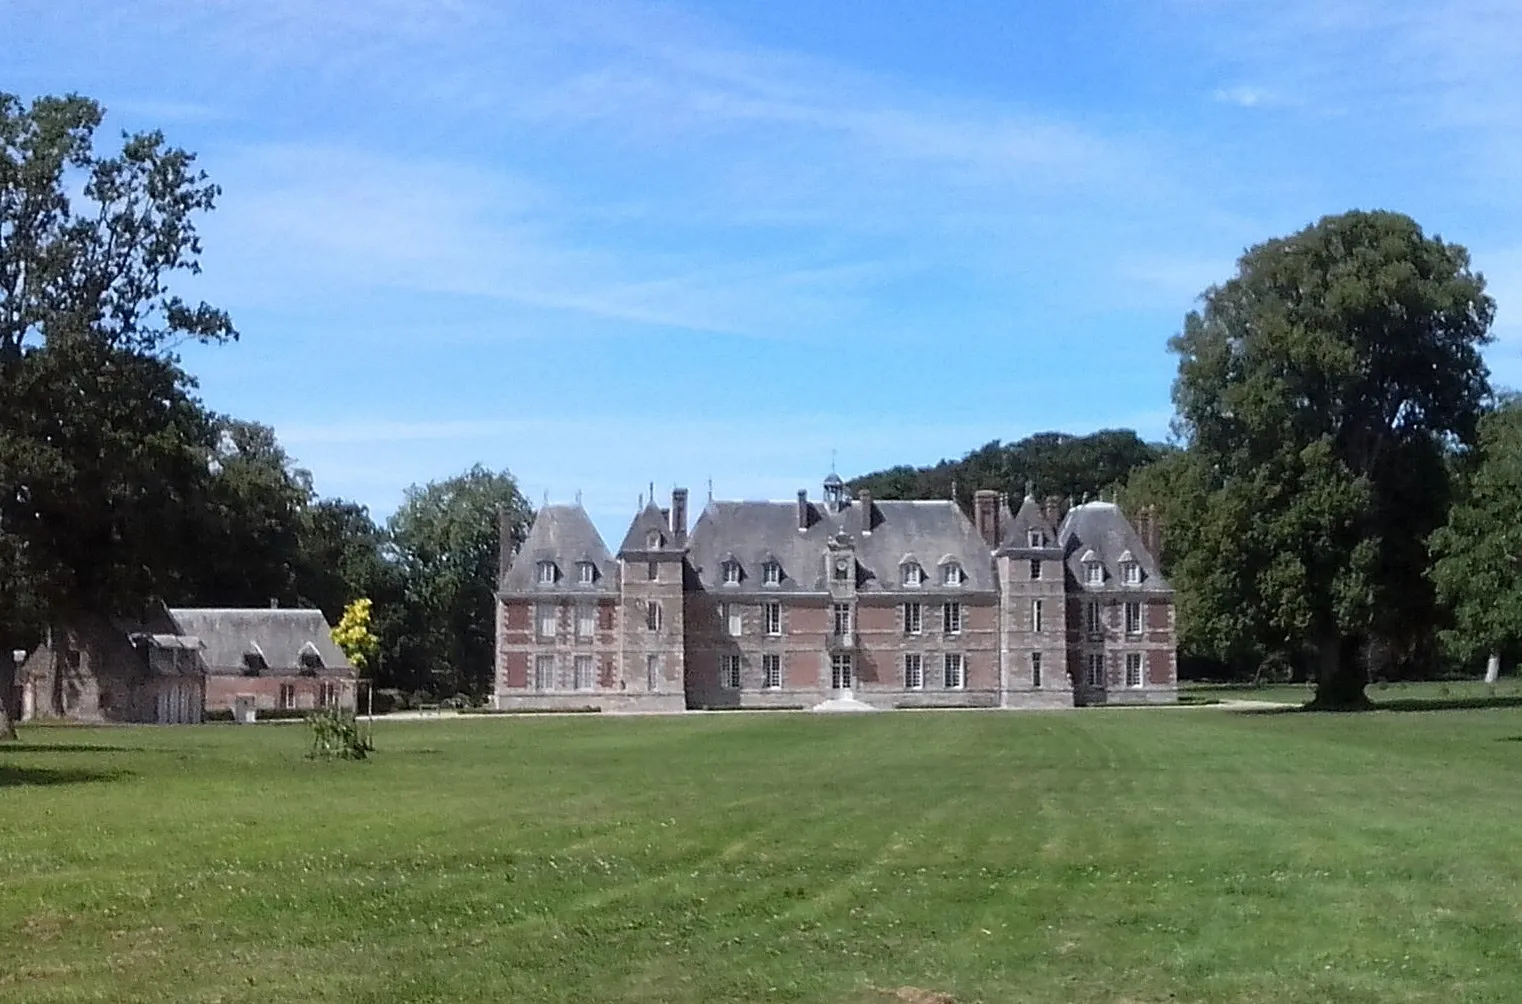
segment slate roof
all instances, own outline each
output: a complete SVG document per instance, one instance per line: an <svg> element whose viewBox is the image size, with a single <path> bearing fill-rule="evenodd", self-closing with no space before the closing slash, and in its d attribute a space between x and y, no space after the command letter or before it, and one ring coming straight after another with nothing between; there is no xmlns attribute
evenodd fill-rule
<svg viewBox="0 0 1522 1004"><path fill-rule="evenodd" d="M668 515L652 500L634 518L618 552L620 556L630 553L645 553L651 550L648 545L648 536L651 531L660 532L663 543L662 549L679 549L679 545L672 540Z"/></svg>
<svg viewBox="0 0 1522 1004"><path fill-rule="evenodd" d="M859 500L838 511L809 501L809 529L798 531L797 502L712 501L707 504L688 537L688 559L704 588L720 593L821 592L827 590L825 556L831 538L843 533L851 538L859 566L858 593L910 591L900 585L900 562L908 556L923 567L925 584L912 592L992 592L996 586L990 551L973 524L953 501L874 501L871 533L863 533L865 512ZM959 587L941 587L941 562L948 558L961 564L965 578ZM721 565L730 558L741 563L742 577L738 586L724 586ZM774 559L781 567L783 578L779 586L764 586L763 564Z"/></svg>
<svg viewBox="0 0 1522 1004"><path fill-rule="evenodd" d="M539 511L527 536L500 584L502 591L530 591L540 589L575 589L579 591L613 591L616 586L616 563L583 507L563 505L544 505ZM559 580L552 586L542 586L538 581L538 563L546 560L556 562ZM597 569L595 582L590 586L580 585L577 564L590 561Z"/></svg>
<svg viewBox="0 0 1522 1004"><path fill-rule="evenodd" d="M1032 528L1041 530L1047 547L1057 547L1059 539L1057 529L1047 519L1040 504L1031 496L1026 496L1019 509L1007 520L1002 523L1001 548L1009 550L1030 550L1029 532Z"/></svg>
<svg viewBox="0 0 1522 1004"><path fill-rule="evenodd" d="M1103 589L1132 590L1172 590L1161 573L1155 556L1151 554L1118 505L1112 503L1095 501L1081 504L1070 509L1059 530L1059 537L1064 547L1065 563L1072 580L1087 590ZM1090 551L1105 569L1105 585L1098 587L1085 585L1083 559ZM1124 586L1121 576L1120 564L1126 552L1142 567L1142 581L1140 586Z"/></svg>
<svg viewBox="0 0 1522 1004"><path fill-rule="evenodd" d="M329 626L319 609L264 609L177 608L169 610L181 636L193 636L200 640L208 673L215 675L234 675L243 673L245 653L255 649L262 654L270 674L295 673L301 670L300 654L309 645L316 649L325 670L354 671L348 659L333 641Z"/></svg>

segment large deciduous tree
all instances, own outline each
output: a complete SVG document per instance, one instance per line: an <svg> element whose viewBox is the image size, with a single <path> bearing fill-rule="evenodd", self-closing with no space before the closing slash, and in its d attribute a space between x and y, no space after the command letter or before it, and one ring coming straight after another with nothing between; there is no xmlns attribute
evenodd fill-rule
<svg viewBox="0 0 1522 1004"><path fill-rule="evenodd" d="M212 207L219 190L194 168L194 156L168 145L157 131L125 136L115 153L98 153L94 140L104 112L95 102L77 96L40 98L29 104L0 92L0 393L6 413L0 427L0 533L21 560L41 610L54 619L72 609L132 609L162 584L164 550L174 540L192 480L205 474L206 424L171 353L182 340L219 341L237 337L227 314L209 305L188 303L170 288L175 275L199 271L200 245L194 219ZM0 733L8 732L9 666L0 675Z"/></svg>
<svg viewBox="0 0 1522 1004"><path fill-rule="evenodd" d="M1461 479L1458 495L1446 525L1434 532L1431 543L1435 560L1430 573L1441 601L1452 611L1454 625L1442 636L1447 648L1461 661L1487 656L1487 681L1496 681L1503 653L1514 652L1522 641L1522 399L1512 397L1481 420L1478 450L1472 460L1472 473Z"/></svg>
<svg viewBox="0 0 1522 1004"><path fill-rule="evenodd" d="M394 668L389 679L436 692L446 690L481 695L490 689L494 664L495 604L499 550L499 519L504 515L510 534L520 541L525 536L533 513L511 474L476 466L456 477L407 489L402 507L390 518L389 527L396 559L405 580L407 623L393 640L394 652L385 656Z"/></svg>
<svg viewBox="0 0 1522 1004"><path fill-rule="evenodd" d="M1413 658L1436 631L1436 606L1425 576L1425 539L1445 519L1448 494L1443 457L1448 445L1472 441L1491 390L1479 349L1488 341L1494 306L1463 248L1424 234L1414 220L1392 212L1349 212L1247 250L1234 277L1210 290L1170 344L1181 360L1174 390L1177 430L1187 444L1193 527L1187 563L1174 571L1180 590L1192 593L1219 646L1250 645L1263 652L1304 647L1314 656L1317 706L1336 708L1362 705L1370 655Z"/></svg>

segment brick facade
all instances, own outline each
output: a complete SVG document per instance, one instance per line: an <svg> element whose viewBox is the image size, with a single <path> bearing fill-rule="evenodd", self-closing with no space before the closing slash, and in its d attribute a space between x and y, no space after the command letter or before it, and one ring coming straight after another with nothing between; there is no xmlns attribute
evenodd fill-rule
<svg viewBox="0 0 1522 1004"><path fill-rule="evenodd" d="M686 491L674 491L670 508L643 504L616 555L609 552L580 506L546 506L517 550L504 543L498 608L496 705L502 709L596 707L608 710L667 710L736 707L809 707L844 691L876 707L1049 707L1176 701L1173 594L1156 567L1155 540L1145 541L1112 503L1086 503L1061 514L1027 496L1017 513L995 492L978 492L971 521L954 502L875 502L869 497L848 498L836 478L826 484L824 502L768 503L710 502L689 536Z"/></svg>

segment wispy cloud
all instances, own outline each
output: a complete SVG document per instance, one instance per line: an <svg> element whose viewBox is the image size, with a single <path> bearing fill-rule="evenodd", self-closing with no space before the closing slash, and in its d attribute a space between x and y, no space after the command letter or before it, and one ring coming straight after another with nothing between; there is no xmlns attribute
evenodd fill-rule
<svg viewBox="0 0 1522 1004"><path fill-rule="evenodd" d="M1264 89L1245 85L1240 85L1232 87L1216 89L1213 93L1213 99L1219 103L1234 105L1245 108L1253 108L1272 103L1275 97Z"/></svg>

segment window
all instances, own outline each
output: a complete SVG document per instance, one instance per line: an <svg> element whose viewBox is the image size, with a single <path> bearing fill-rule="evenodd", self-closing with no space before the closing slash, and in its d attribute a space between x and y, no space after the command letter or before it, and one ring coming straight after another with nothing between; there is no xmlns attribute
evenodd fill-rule
<svg viewBox="0 0 1522 1004"><path fill-rule="evenodd" d="M963 626L962 607L959 602L951 601L943 604L943 628L945 634L957 634L961 632Z"/></svg>
<svg viewBox="0 0 1522 1004"><path fill-rule="evenodd" d="M596 566L591 562L580 562L578 565L578 580L581 585L590 585L595 582L596 574Z"/></svg>
<svg viewBox="0 0 1522 1004"><path fill-rule="evenodd" d="M286 710L294 709L296 705L295 694L295 686L291 684L281 684L279 690L279 709Z"/></svg>
<svg viewBox="0 0 1522 1004"><path fill-rule="evenodd" d="M1140 564L1134 561L1130 561L1122 564L1122 579L1124 584L1130 586L1140 585L1142 580L1141 569Z"/></svg>
<svg viewBox="0 0 1522 1004"><path fill-rule="evenodd" d="M919 690L923 688L923 664L922 655L918 653L905 653L904 658L904 688L910 690Z"/></svg>
<svg viewBox="0 0 1522 1004"><path fill-rule="evenodd" d="M558 612L555 606L551 604L539 604L536 608L536 628L539 638L550 639L556 637L558 625Z"/></svg>
<svg viewBox="0 0 1522 1004"><path fill-rule="evenodd" d="M573 669L574 678L573 683L575 690L588 690L593 688L594 682L593 658L589 655L579 655L574 658Z"/></svg>
<svg viewBox="0 0 1522 1004"><path fill-rule="evenodd" d="M1085 605L1085 629L1089 635L1098 635L1102 633L1103 629L1100 604L1096 602L1090 602Z"/></svg>
<svg viewBox="0 0 1522 1004"><path fill-rule="evenodd" d="M1032 529L1028 531L1028 546L1034 548L1044 547L1044 536L1043 532L1037 529Z"/></svg>
<svg viewBox="0 0 1522 1004"><path fill-rule="evenodd" d="M656 655L647 655L646 660L647 684L647 690L652 692L658 690L660 678L659 657Z"/></svg>
<svg viewBox="0 0 1522 1004"><path fill-rule="evenodd" d="M658 550L662 547L664 542L663 536L658 530L651 530L647 532L646 539L647 549L654 550Z"/></svg>
<svg viewBox="0 0 1522 1004"><path fill-rule="evenodd" d="M554 656L542 654L535 657L534 674L534 686L536 690L550 690L554 688Z"/></svg>
<svg viewBox="0 0 1522 1004"><path fill-rule="evenodd" d="M853 669L853 653L835 653L832 657L831 667L832 671L831 683L832 689L839 690L849 689L852 685Z"/></svg>
<svg viewBox="0 0 1522 1004"><path fill-rule="evenodd" d="M541 561L537 563L537 580L539 584L555 584L557 577L557 570L553 561Z"/></svg>
<svg viewBox="0 0 1522 1004"><path fill-rule="evenodd" d="M646 614L647 630L654 632L660 630L662 626L662 611L661 606L658 602L652 601L648 601L646 608Z"/></svg>
<svg viewBox="0 0 1522 1004"><path fill-rule="evenodd" d="M1102 585L1104 581L1104 574L1102 565L1097 561L1088 561L1084 563L1085 584L1090 585Z"/></svg>
<svg viewBox="0 0 1522 1004"><path fill-rule="evenodd" d="M776 601L763 604L764 633L769 636L777 636L781 634L781 604Z"/></svg>
<svg viewBox="0 0 1522 1004"><path fill-rule="evenodd" d="M773 653L762 654L763 686L768 689L780 689L782 685L782 676L780 655Z"/></svg>
<svg viewBox="0 0 1522 1004"><path fill-rule="evenodd" d="M1104 657L1103 653L1089 653L1087 657L1087 683L1089 687L1104 687Z"/></svg>
<svg viewBox="0 0 1522 1004"><path fill-rule="evenodd" d="M1126 687L1140 687L1143 683L1142 658L1141 653L1128 653L1125 658Z"/></svg>
<svg viewBox="0 0 1522 1004"><path fill-rule="evenodd" d="M732 637L739 637L743 635L743 613L739 604L721 604L721 616L726 625L728 634Z"/></svg>
<svg viewBox="0 0 1522 1004"><path fill-rule="evenodd" d="M1041 580L1041 568L1042 562L1038 559L1031 559L1029 562L1029 577L1031 581Z"/></svg>
<svg viewBox="0 0 1522 1004"><path fill-rule="evenodd" d="M594 637L596 624L595 608L584 604L576 609L575 635L578 640L590 640Z"/></svg>
<svg viewBox="0 0 1522 1004"><path fill-rule="evenodd" d="M318 698L318 707L323 708L333 708L338 706L339 700L339 685L333 682L325 682L319 685Z"/></svg>
<svg viewBox="0 0 1522 1004"><path fill-rule="evenodd" d="M1129 636L1139 636L1142 632L1142 605L1138 602L1126 602L1124 606L1125 632Z"/></svg>
<svg viewBox="0 0 1522 1004"><path fill-rule="evenodd" d="M1031 685L1033 689L1037 689L1042 688L1043 684L1042 675L1042 653L1038 652L1032 652L1030 657L1031 675Z"/></svg>
<svg viewBox="0 0 1522 1004"><path fill-rule="evenodd" d="M923 581L923 571L920 565L914 562L908 562L901 566L901 576L902 584L907 587L919 587Z"/></svg>
<svg viewBox="0 0 1522 1004"><path fill-rule="evenodd" d="M920 635L923 629L922 604L918 602L908 602L903 605L904 627L905 634L912 635Z"/></svg>
<svg viewBox="0 0 1522 1004"><path fill-rule="evenodd" d="M943 566L942 573L942 581L943 585L950 586L960 585L963 581L963 575L961 566L954 562L950 562Z"/></svg>
<svg viewBox="0 0 1522 1004"><path fill-rule="evenodd" d="M945 653L944 658L944 685L946 689L963 689L965 684L964 663L964 656L959 653Z"/></svg>
<svg viewBox="0 0 1522 1004"><path fill-rule="evenodd" d="M839 637L846 637L850 635L852 630L852 609L850 604L833 604L833 634Z"/></svg>
<svg viewBox="0 0 1522 1004"><path fill-rule="evenodd" d="M650 561L647 565L647 581L659 581L659 563Z"/></svg>
<svg viewBox="0 0 1522 1004"><path fill-rule="evenodd" d="M721 681L723 686L730 689L739 689L741 685L741 658L737 655L722 655L721 660Z"/></svg>
<svg viewBox="0 0 1522 1004"><path fill-rule="evenodd" d="M833 567L833 579L838 582L848 582L851 578L855 563L853 558L842 555L834 560Z"/></svg>
<svg viewBox="0 0 1522 1004"><path fill-rule="evenodd" d="M1040 633L1043 629L1043 601L1039 599L1032 600L1031 613L1032 630Z"/></svg>
<svg viewBox="0 0 1522 1004"><path fill-rule="evenodd" d="M763 564L763 585L772 586L780 585L781 579L781 566L775 561L768 561Z"/></svg>
<svg viewBox="0 0 1522 1004"><path fill-rule="evenodd" d="M741 580L741 567L738 562L732 560L728 560L722 563L722 580L724 585L739 585Z"/></svg>
<svg viewBox="0 0 1522 1004"><path fill-rule="evenodd" d="M323 668L324 664L320 654L311 642L307 642L299 653L298 660L302 670L310 672Z"/></svg>
<svg viewBox="0 0 1522 1004"><path fill-rule="evenodd" d="M268 668L265 658L261 652L251 651L243 654L244 675L255 676Z"/></svg>

